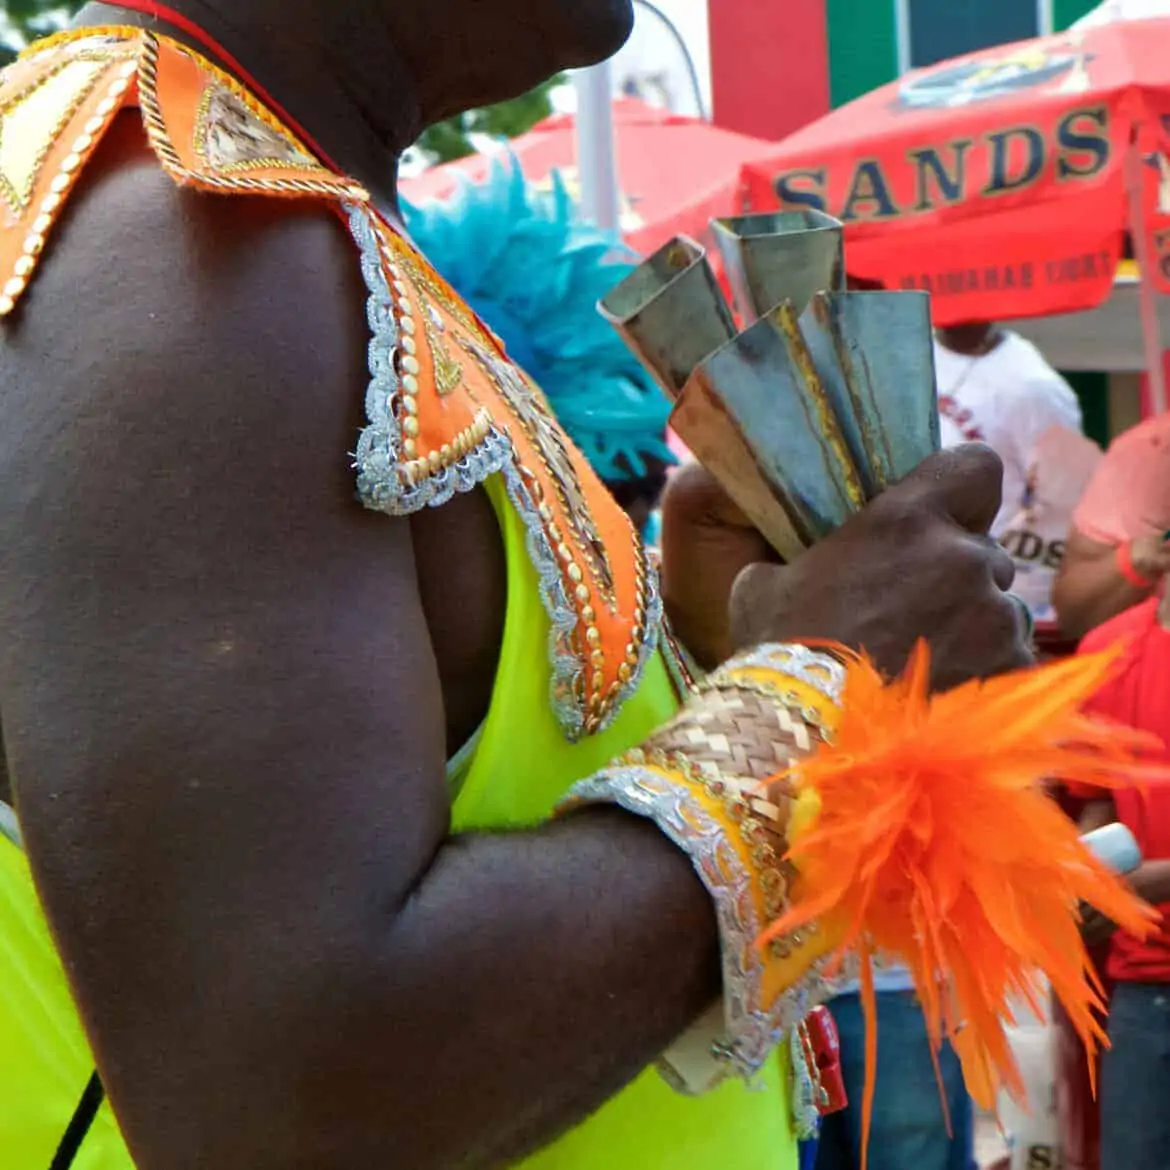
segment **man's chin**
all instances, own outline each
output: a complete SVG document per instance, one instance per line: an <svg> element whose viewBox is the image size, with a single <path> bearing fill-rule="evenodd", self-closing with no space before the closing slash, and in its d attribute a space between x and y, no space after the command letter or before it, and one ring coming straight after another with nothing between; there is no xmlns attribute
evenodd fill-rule
<svg viewBox="0 0 1170 1170"><path fill-rule="evenodd" d="M634 25L634 11L633 0L574 0L574 9L580 13L577 20L577 34L573 39L573 48L565 63L565 68L580 68L598 64L610 58L622 48L631 35Z"/></svg>

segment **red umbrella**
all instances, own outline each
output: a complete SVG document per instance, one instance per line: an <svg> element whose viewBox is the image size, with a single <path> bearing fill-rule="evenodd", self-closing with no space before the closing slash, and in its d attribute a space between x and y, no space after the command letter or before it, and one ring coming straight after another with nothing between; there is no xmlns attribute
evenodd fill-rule
<svg viewBox="0 0 1170 1170"><path fill-rule="evenodd" d="M619 178L622 190L622 226L626 242L638 252L649 253L678 233L704 237L710 219L736 211L740 172L744 163L774 151L776 144L719 129L701 120L671 114L628 98L614 103L614 122ZM538 183L558 169L571 191L576 183L576 124L572 115L555 115L508 144L529 180ZM460 179L483 180L492 161L490 156L477 155L435 168L401 184L403 195L413 203L450 196Z"/></svg>
<svg viewBox="0 0 1170 1170"><path fill-rule="evenodd" d="M1051 314L1093 307L1107 298L1131 228L1135 247L1160 286L1170 289L1170 19L1157 19L1105 25L990 49L916 71L834 112L785 140L770 157L745 167L746 197L754 209L818 207L847 224L847 256L850 273L895 288L924 288L932 292L938 324Z"/></svg>

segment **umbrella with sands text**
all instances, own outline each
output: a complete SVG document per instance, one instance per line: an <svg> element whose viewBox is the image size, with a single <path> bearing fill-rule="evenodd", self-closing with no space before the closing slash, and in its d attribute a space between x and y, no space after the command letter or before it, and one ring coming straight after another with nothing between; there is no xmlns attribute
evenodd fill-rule
<svg viewBox="0 0 1170 1170"><path fill-rule="evenodd" d="M913 72L833 112L785 140L768 158L744 166L744 194L753 210L817 207L845 221L850 274L891 287L932 291L936 323L1045 315L1094 307L1108 296L1131 229L1139 257L1146 255L1155 286L1170 290L1170 18L1113 23L989 49Z"/></svg>

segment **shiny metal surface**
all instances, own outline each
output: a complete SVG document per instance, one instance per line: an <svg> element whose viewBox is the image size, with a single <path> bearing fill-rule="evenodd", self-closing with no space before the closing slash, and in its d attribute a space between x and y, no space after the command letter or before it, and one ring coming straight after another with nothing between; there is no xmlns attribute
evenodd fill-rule
<svg viewBox="0 0 1170 1170"><path fill-rule="evenodd" d="M785 562L792 561L811 544L811 537L798 528L789 513L782 490L764 473L740 423L726 407L716 390L697 373L682 391L671 417L671 425L693 454L717 479Z"/></svg>
<svg viewBox="0 0 1170 1170"><path fill-rule="evenodd" d="M736 335L733 317L701 246L689 238L679 236L664 245L598 303L599 312L616 328L632 351L672 399L676 398L697 364Z"/></svg>
<svg viewBox="0 0 1170 1170"><path fill-rule="evenodd" d="M753 214L712 220L712 231L724 262L737 312L746 324L761 318L783 301L790 301L800 315L816 291L845 289L843 225L831 216L814 210Z"/></svg>
<svg viewBox="0 0 1170 1170"><path fill-rule="evenodd" d="M903 477L939 447L939 429L929 296L921 292L818 292L801 320L801 329L869 499Z"/></svg>
<svg viewBox="0 0 1170 1170"><path fill-rule="evenodd" d="M599 304L599 309L675 402L670 424L686 445L711 471L783 558L789 561L837 527L938 448L939 434L929 299L924 292L846 292L841 223L815 211L732 217L712 224L745 329L739 333L702 247L681 236L654 254Z"/></svg>
<svg viewBox="0 0 1170 1170"><path fill-rule="evenodd" d="M716 402L735 424L758 470L774 490L772 495L782 504L792 526L806 545L838 527L865 504L866 496L839 423L805 343L793 305L784 302L701 364L691 379L708 398ZM738 482L722 482L745 510L749 509ZM708 447L707 437L678 432L689 447L696 438Z"/></svg>

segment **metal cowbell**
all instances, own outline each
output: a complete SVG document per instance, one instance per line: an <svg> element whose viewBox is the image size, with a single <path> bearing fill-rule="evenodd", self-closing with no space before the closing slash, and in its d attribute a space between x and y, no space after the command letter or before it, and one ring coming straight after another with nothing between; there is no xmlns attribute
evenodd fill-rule
<svg viewBox="0 0 1170 1170"><path fill-rule="evenodd" d="M842 224L819 211L798 211L734 217L712 222L739 314L748 325L740 334L701 245L679 236L655 254L601 301L599 308L675 403L670 424L787 562L836 529L893 482L905 476L940 446L928 294L913 292L846 292Z"/></svg>
<svg viewBox="0 0 1170 1170"><path fill-rule="evenodd" d="M699 365L684 390L670 421L677 434L712 472L786 560L838 527L865 504L865 494L842 431L802 335L794 306L784 302Z"/></svg>
<svg viewBox="0 0 1170 1170"><path fill-rule="evenodd" d="M783 301L790 301L800 316L815 292L844 290L843 224L832 216L813 210L750 214L713 220L711 227L727 272L736 310L746 325L761 318Z"/></svg>
<svg viewBox="0 0 1170 1170"><path fill-rule="evenodd" d="M697 364L735 336L734 320L701 245L682 235L667 243L639 266L597 303L600 314L614 326L626 343L671 399L676 399Z"/></svg>
<svg viewBox="0 0 1170 1170"><path fill-rule="evenodd" d="M859 292L817 293L801 319L802 333L869 499L908 474L940 446L929 295L922 292Z"/></svg>

